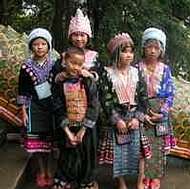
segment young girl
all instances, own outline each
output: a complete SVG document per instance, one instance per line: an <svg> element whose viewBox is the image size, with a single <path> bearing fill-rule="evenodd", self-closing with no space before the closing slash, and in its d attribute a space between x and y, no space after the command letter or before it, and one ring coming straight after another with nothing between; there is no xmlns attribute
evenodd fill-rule
<svg viewBox="0 0 190 189"><path fill-rule="evenodd" d="M149 28L144 31L142 38L143 56L142 62L141 60L138 65L144 76L145 81L147 86L148 95L149 117L150 123L145 123L145 133L148 137L150 141L151 145L152 153L152 157L145 160L144 171L145 175L144 184L146 189L160 189L160 180L164 175L165 171L166 159L166 150L174 145L175 145L172 129L170 121L170 109L173 105L174 89L173 79L172 79L170 67L162 62L165 51L166 41L166 37L165 33L161 30L156 28Z"/></svg>
<svg viewBox="0 0 190 189"><path fill-rule="evenodd" d="M37 173L36 182L39 187L43 187L48 186L52 184L52 180L51 175L49 168L49 155L52 149L52 135L53 123L51 109L51 94L49 81L50 77L49 73L52 68L53 63L50 57L51 46L52 42L52 38L49 32L45 29L41 28L33 29L28 38L28 46L32 53L31 58L27 59L25 63L22 64L19 77L19 90L18 103L21 107L22 120L25 127L24 146L27 152L33 153L37 160L39 164L39 172Z"/></svg>
<svg viewBox="0 0 190 189"><path fill-rule="evenodd" d="M69 41L71 44L71 46L83 49L83 50L85 54L85 62L83 66L86 69L83 69L83 75L85 75L92 78L96 81L98 80L97 68L99 67L99 64L97 60L98 56L98 53L95 51L88 48L87 47L91 37L92 39L92 32L90 24L90 22L87 16L84 16L83 12L78 8L74 17L72 17L70 21L68 35ZM59 65L64 64L64 58L65 52L62 53L62 58L56 62L56 65ZM56 82L58 78L57 77L64 77L60 75L59 74L55 79ZM90 71L90 73L85 71L88 70Z"/></svg>
<svg viewBox="0 0 190 189"><path fill-rule="evenodd" d="M95 182L96 154L96 130L95 126L98 115L99 104L98 102L96 85L93 78L85 77L82 74L83 66L85 62L85 58L84 51L81 49L72 47L64 54L65 63L57 73L65 77L56 77L60 79L52 86L54 108L56 119L56 125L60 128L60 132L59 150L60 152L57 169L54 181L53 189L66 189L70 188L85 189L93 189L98 188L97 183Z"/></svg>
<svg viewBox="0 0 190 189"><path fill-rule="evenodd" d="M99 154L99 160L100 164L108 162L113 164L113 177L117 179L118 185L117 184L118 189L127 189L127 185L125 181L123 176L137 174L139 165L140 155L140 125L139 120L144 119L144 109L146 110L144 102L144 98L146 95L146 89L141 81L140 75L138 69L130 65L134 59L134 45L132 40L128 33L117 34L114 38L112 38L108 44L108 49L111 55L111 65L104 67L104 71L101 75L100 80L100 94L102 105L106 113L106 117L108 121L107 124L109 127L108 132L103 136L100 141Z"/></svg>

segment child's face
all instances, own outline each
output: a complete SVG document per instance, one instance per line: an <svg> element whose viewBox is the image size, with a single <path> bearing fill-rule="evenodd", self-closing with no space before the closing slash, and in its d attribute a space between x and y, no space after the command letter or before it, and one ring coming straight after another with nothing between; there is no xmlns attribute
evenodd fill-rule
<svg viewBox="0 0 190 189"><path fill-rule="evenodd" d="M66 69L67 73L72 76L78 76L80 74L83 67L84 61L85 61L85 57L83 55L75 54L73 55L71 56L73 57L69 57L65 59Z"/></svg>
<svg viewBox="0 0 190 189"><path fill-rule="evenodd" d="M145 47L144 48L145 57L152 60L157 60L159 57L161 53L161 48L159 42L153 41L155 42L151 42L147 43Z"/></svg>
<svg viewBox="0 0 190 189"><path fill-rule="evenodd" d="M120 54L120 58L119 63L121 65L129 65L133 62L134 58L134 51L132 47L124 47L121 52Z"/></svg>
<svg viewBox="0 0 190 189"><path fill-rule="evenodd" d="M71 35L71 41L74 46L80 48L85 48L88 41L88 35L82 32L76 32L72 34Z"/></svg>
<svg viewBox="0 0 190 189"><path fill-rule="evenodd" d="M46 56L49 50L48 48L48 44L47 41L41 38L39 38L35 39L32 43L32 50L35 58L42 58Z"/></svg>

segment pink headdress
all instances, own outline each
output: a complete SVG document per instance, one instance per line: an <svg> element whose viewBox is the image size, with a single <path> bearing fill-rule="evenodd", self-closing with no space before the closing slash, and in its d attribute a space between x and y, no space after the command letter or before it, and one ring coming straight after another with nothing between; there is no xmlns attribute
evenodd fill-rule
<svg viewBox="0 0 190 189"><path fill-rule="evenodd" d="M69 26L68 36L69 38L71 34L77 32L82 32L88 35L90 39L92 36L92 32L89 19L87 16L84 16L83 12L78 8L74 17L71 18Z"/></svg>
<svg viewBox="0 0 190 189"><path fill-rule="evenodd" d="M123 33L119 34L115 35L116 36L112 38L109 42L107 46L110 53L112 54L116 49L117 48L121 45L124 44L122 45L127 44L129 44L133 46L133 44L134 44L132 39L128 33Z"/></svg>

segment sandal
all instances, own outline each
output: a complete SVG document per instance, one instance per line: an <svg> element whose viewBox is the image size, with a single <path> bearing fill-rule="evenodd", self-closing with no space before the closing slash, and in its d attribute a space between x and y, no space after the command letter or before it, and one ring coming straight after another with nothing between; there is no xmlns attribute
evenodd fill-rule
<svg viewBox="0 0 190 189"><path fill-rule="evenodd" d="M155 179L151 181L150 184L150 189L160 189L160 180L159 179Z"/></svg>
<svg viewBox="0 0 190 189"><path fill-rule="evenodd" d="M41 188L43 188L47 186L47 183L44 175L38 174L37 173L36 180L36 185Z"/></svg>
<svg viewBox="0 0 190 189"><path fill-rule="evenodd" d="M97 182L95 180L94 182L94 189L99 189L99 186Z"/></svg>
<svg viewBox="0 0 190 189"><path fill-rule="evenodd" d="M62 180L55 178L53 184L52 189L71 189L71 187L70 183L62 181Z"/></svg>
<svg viewBox="0 0 190 189"><path fill-rule="evenodd" d="M98 183L96 182L92 182L87 184L82 184L80 185L80 189L98 189L99 187L98 188Z"/></svg>
<svg viewBox="0 0 190 189"><path fill-rule="evenodd" d="M146 178L143 179L144 189L150 189L150 179Z"/></svg>

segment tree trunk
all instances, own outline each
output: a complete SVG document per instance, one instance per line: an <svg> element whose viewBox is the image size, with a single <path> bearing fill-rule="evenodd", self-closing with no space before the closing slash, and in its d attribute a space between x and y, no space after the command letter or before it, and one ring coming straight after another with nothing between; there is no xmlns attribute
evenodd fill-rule
<svg viewBox="0 0 190 189"><path fill-rule="evenodd" d="M56 50L60 53L63 51L64 43L63 45L64 37L63 22L64 8L65 4L65 0L55 0L55 12L52 23L51 29L54 41L54 46Z"/></svg>
<svg viewBox="0 0 190 189"><path fill-rule="evenodd" d="M8 4L7 0L1 0L0 3L0 24L7 26L8 24L8 14L9 16L8 9Z"/></svg>
<svg viewBox="0 0 190 189"><path fill-rule="evenodd" d="M99 21L101 20L99 16L99 11L101 11L97 9L99 9L99 3L100 3L99 1L89 0L88 1L87 5L88 7L88 14L90 18L91 16L91 20L92 24L94 36L95 38L98 33L99 29Z"/></svg>
<svg viewBox="0 0 190 189"><path fill-rule="evenodd" d="M74 13L76 9L77 2L74 0L68 0L70 1L64 0L55 0L55 12L53 20L51 29L53 36L55 45L55 49L60 53L64 51L68 43L68 32L69 22L71 17Z"/></svg>

